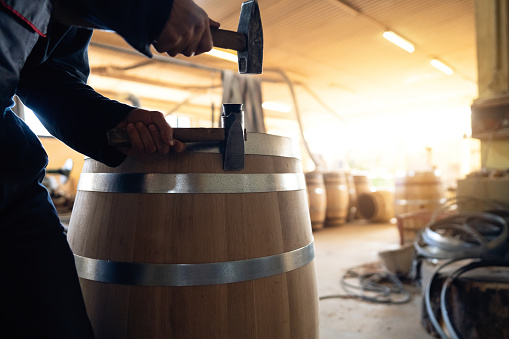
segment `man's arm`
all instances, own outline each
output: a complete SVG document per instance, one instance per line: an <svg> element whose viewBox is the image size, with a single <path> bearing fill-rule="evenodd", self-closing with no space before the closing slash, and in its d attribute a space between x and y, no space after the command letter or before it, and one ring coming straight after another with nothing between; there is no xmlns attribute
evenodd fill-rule
<svg viewBox="0 0 509 339"><path fill-rule="evenodd" d="M112 0L108 1L100 0L53 0L53 12L56 19L65 24L70 25L113 30L121 36L132 46L147 56L151 56L150 46L152 43L158 52L167 53L171 56L182 54L186 56L197 55L209 51L212 47L212 39L209 26L219 27L219 23L209 19L204 10L195 4L193 0Z"/></svg>
<svg viewBox="0 0 509 339"><path fill-rule="evenodd" d="M18 90L18 94L25 104L34 110L50 133L74 149L108 165L115 166L121 163L125 157L124 153L140 156L157 151L161 153L167 153L172 142L171 137L172 131L160 112L151 112L135 108L104 97L93 90L86 82L89 72L87 52L87 46L92 32L87 29L70 28L63 37L49 59L43 63L34 67L28 67L22 72ZM136 128L133 135L140 138L140 142L129 149L119 150L108 145L106 132L110 129L126 123L132 123ZM154 127L158 128L155 133L151 132Z"/></svg>
<svg viewBox="0 0 509 339"><path fill-rule="evenodd" d="M154 40L158 37L170 15L173 3L173 0L111 0L107 1L101 0L53 0L53 16L62 23L68 25L93 28L105 29L114 31L124 38L129 44L139 51L147 56L152 56L150 46Z"/></svg>
<svg viewBox="0 0 509 339"><path fill-rule="evenodd" d="M111 166L119 165L125 156L115 148L107 146L106 131L125 123L133 145L129 150L123 149L123 153L140 156L153 152L155 146L158 152L166 153L168 148L164 145L172 146L171 129L166 123L152 124L145 121L161 121L161 118L147 120L147 114L152 117L162 113L144 111L110 100L98 94L86 84L89 71L86 49L91 36L91 30L71 28L60 42L48 60L34 68L23 71L18 92L28 107L32 106L50 132L73 148ZM210 24L219 27L217 23L209 21L207 14L191 0L173 0L173 9L168 19L172 0L75 0L71 3L79 9L78 16L93 25L114 30L140 51L150 56L149 45L154 42L157 50L171 55L181 53L191 55L203 52L211 48ZM55 8L60 3L65 7L71 0L54 0ZM183 145L176 141L175 150L183 150ZM157 36L156 43L153 36Z"/></svg>

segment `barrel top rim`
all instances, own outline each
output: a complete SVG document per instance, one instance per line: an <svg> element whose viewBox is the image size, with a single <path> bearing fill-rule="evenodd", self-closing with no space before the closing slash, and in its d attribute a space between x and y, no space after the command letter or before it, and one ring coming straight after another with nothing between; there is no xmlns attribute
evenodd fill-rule
<svg viewBox="0 0 509 339"><path fill-rule="evenodd" d="M299 146L296 140L293 138L273 134L257 132L246 132L247 134L245 145L245 155L258 155L277 156L287 158L301 159L301 155ZM220 144L216 142L190 142L185 144L188 146L187 151L191 153L221 153L220 148ZM93 160L89 156L85 156L84 160ZM195 129L199 129L202 127L198 127Z"/></svg>

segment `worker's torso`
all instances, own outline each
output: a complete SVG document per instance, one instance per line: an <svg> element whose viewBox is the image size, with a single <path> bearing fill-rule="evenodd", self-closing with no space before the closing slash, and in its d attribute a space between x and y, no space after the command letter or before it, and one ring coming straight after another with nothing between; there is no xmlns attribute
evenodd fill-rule
<svg viewBox="0 0 509 339"><path fill-rule="evenodd" d="M0 54L0 154L1 160L0 168L0 219L6 219L6 210L12 207L18 196L24 192L29 184L40 177L41 171L47 163L47 157L38 139L30 130L23 121L13 114L9 108L13 105L12 98L18 87L21 73L24 67L34 67L47 59L54 47L65 33L66 29L57 30L56 34L48 39L51 19L51 4L49 0L28 0L24 1L0 0L0 39L2 47Z"/></svg>

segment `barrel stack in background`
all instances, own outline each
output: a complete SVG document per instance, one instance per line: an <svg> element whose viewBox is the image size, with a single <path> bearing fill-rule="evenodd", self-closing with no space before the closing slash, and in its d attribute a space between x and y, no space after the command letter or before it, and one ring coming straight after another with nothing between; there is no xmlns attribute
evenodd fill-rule
<svg viewBox="0 0 509 339"><path fill-rule="evenodd" d="M327 199L325 186L322 172L316 171L312 172L305 173L306 178L306 182L308 197L309 210L312 228L313 231L317 231L324 228L325 221L327 209Z"/></svg>
<svg viewBox="0 0 509 339"><path fill-rule="evenodd" d="M266 134L247 133L245 167L242 171L223 172L222 153L217 149L159 156L153 155L142 162L129 157L118 168L111 168L91 159L86 160L81 177L69 227L68 239L74 253L87 310L97 339L144 338L160 339L223 338L262 339L268 338L289 339L318 339L318 302L314 263L313 239L307 202L305 177L302 171L298 150L290 139Z"/></svg>
<svg viewBox="0 0 509 339"><path fill-rule="evenodd" d="M426 225L429 219L420 217L423 214L429 215L438 208L445 203L445 191L440 177L434 171L426 171L424 172L409 172L404 176L396 178L395 183L394 201L395 211L402 238L404 242L412 242L415 238L416 233L421 231Z"/></svg>
<svg viewBox="0 0 509 339"><path fill-rule="evenodd" d="M330 227L338 226L346 223L348 214L349 198L348 187L346 173L342 171L332 171L330 172L323 173L323 177L326 191L327 201L327 208L325 226Z"/></svg>

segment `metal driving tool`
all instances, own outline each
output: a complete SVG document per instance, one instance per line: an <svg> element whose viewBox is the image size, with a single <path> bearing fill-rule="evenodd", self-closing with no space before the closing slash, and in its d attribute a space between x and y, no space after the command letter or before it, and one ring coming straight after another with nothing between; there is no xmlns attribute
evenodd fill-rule
<svg viewBox="0 0 509 339"><path fill-rule="evenodd" d="M218 142L223 154L223 169L226 171L240 170L244 168L245 144L244 116L243 115L242 104L223 104L223 110L221 118L222 124L222 128L173 128L173 138L183 142L198 142L213 143ZM127 147L131 144L126 129L111 129L107 135L109 145L119 147Z"/></svg>
<svg viewBox="0 0 509 339"><path fill-rule="evenodd" d="M239 73L244 74L261 74L263 69L263 31L258 3L257 0L250 0L242 3L241 10L237 32L213 28L211 30L213 41L213 45L216 47L235 50L238 52L238 57Z"/></svg>
<svg viewBox="0 0 509 339"><path fill-rule="evenodd" d="M222 125L225 135L224 142L222 146L224 155L223 168L225 171L240 170L244 168L245 146L244 142L245 138L244 127L244 118L242 108L242 104L223 104L223 112L221 117Z"/></svg>

